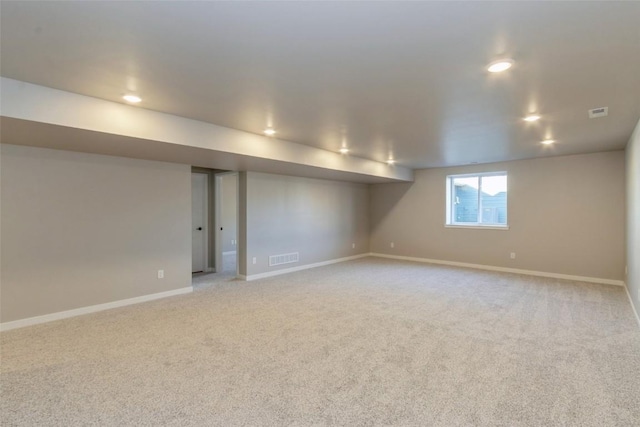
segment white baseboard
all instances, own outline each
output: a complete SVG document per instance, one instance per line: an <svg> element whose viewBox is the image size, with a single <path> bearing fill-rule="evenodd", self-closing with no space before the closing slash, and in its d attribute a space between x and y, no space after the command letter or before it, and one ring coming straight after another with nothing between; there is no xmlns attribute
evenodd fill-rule
<svg viewBox="0 0 640 427"><path fill-rule="evenodd" d="M163 298L192 292L193 288L189 286L173 290L157 293L121 300L64 311L28 318L8 322L0 323L0 332L53 321L106 310L145 302Z"/></svg>
<svg viewBox="0 0 640 427"><path fill-rule="evenodd" d="M640 325L640 317L635 307L630 293L627 284L626 286L626 283L624 287L630 303L632 309L635 316L636 322L637 320L639 327Z"/></svg>
<svg viewBox="0 0 640 427"><path fill-rule="evenodd" d="M250 281L270 277L281 275L303 270L319 267L342 262L353 260L370 256L370 254L368 253L358 255L340 258L316 263L303 265L289 268L272 271L268 272L245 276L241 275L236 276L240 279Z"/></svg>
<svg viewBox="0 0 640 427"><path fill-rule="evenodd" d="M402 256L392 255L380 253L371 253L370 256L378 257L416 262L437 264L444 265L471 268L484 270L504 272L527 275L562 279L576 281L621 286L625 286L624 282L620 280L606 279L563 274L511 268L468 263L422 258Z"/></svg>

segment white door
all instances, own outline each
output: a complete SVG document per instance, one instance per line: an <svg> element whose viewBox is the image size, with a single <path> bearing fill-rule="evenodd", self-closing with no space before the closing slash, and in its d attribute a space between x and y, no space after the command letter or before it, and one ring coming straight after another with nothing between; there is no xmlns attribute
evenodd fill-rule
<svg viewBox="0 0 640 427"><path fill-rule="evenodd" d="M207 220L208 217L207 212L207 180L208 176L205 174L193 173L192 176L192 272L202 272L206 270L208 253L207 243L208 239Z"/></svg>

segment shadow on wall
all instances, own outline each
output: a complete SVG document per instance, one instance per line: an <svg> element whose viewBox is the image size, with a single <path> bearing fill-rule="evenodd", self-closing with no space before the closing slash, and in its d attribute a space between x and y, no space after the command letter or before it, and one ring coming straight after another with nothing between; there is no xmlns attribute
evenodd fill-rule
<svg viewBox="0 0 640 427"><path fill-rule="evenodd" d="M371 205L370 230L375 230L378 226L388 215L409 190L415 182L411 182L407 183L376 184L380 186L384 186L384 197L375 197L375 195L372 191L370 198L372 196Z"/></svg>

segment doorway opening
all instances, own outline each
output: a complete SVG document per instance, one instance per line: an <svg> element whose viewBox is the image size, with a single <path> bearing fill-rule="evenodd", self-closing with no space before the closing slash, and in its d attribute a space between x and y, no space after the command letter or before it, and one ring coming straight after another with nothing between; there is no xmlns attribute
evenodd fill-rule
<svg viewBox="0 0 640 427"><path fill-rule="evenodd" d="M238 193L238 173L192 167L192 285L194 290L207 288L213 285L234 280L238 274Z"/></svg>

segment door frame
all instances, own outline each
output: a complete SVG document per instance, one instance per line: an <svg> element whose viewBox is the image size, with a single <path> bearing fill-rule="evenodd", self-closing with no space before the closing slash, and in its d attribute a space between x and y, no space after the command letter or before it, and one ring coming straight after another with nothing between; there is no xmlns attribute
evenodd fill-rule
<svg viewBox="0 0 640 427"><path fill-rule="evenodd" d="M208 272L212 271L209 261L209 197L209 178L208 174L200 172L190 172L194 175L199 175L204 176L204 190L202 196L204 197L203 202L203 239L204 243L203 260L203 272ZM193 216L192 212L192 237L194 231ZM193 265L193 242L192 244L192 267ZM192 196L193 194L193 187L192 189Z"/></svg>
<svg viewBox="0 0 640 427"><path fill-rule="evenodd" d="M236 250L236 277L239 273L239 265L240 243L238 238L239 232L239 172L235 171L214 173L215 185L215 258L216 272L223 272L223 256L222 233L221 227L222 225L222 198L221 183L223 176L236 175L237 179L236 192L236 204L235 208L236 220L235 246Z"/></svg>

